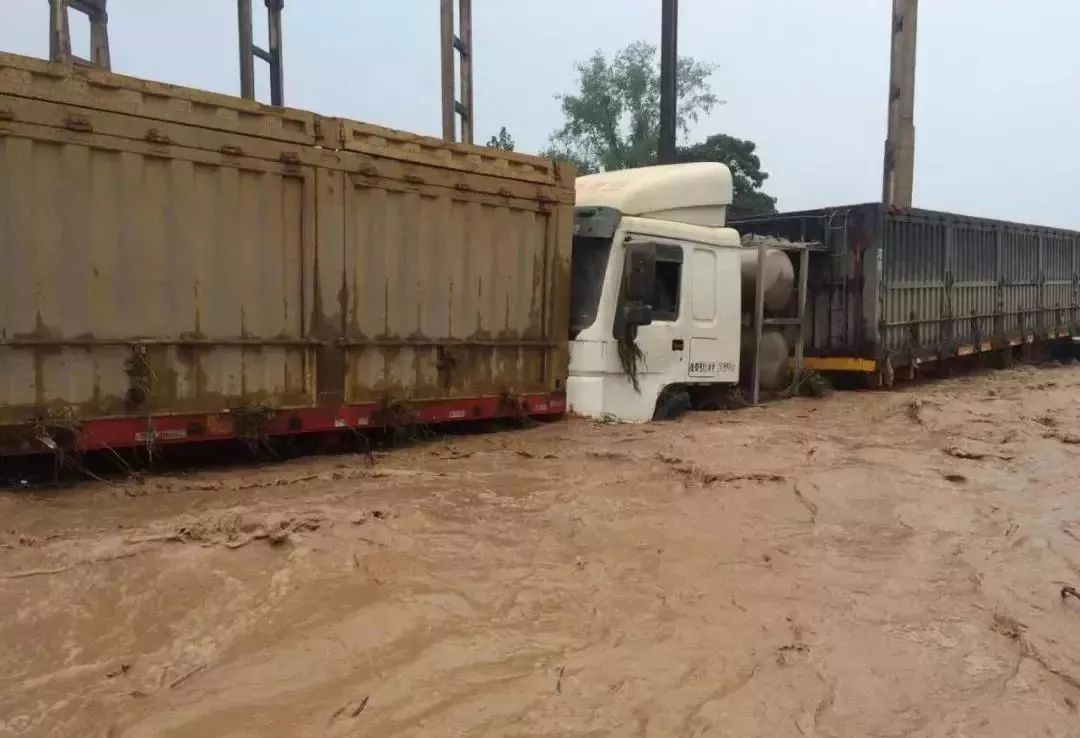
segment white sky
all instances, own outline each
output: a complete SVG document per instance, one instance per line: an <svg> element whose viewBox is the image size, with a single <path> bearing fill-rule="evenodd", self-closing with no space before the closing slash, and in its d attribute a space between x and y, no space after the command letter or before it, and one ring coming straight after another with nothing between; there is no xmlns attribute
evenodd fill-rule
<svg viewBox="0 0 1080 738"><path fill-rule="evenodd" d="M1080 0L921 0L917 124L916 206L1080 229L1080 44L1073 43L1080 21ZM887 86L890 0L681 0L680 53L719 65L712 81L716 93L727 102L696 128L692 140L722 131L755 140L770 178L766 187L784 210L879 200ZM288 105L431 134L439 132L438 0L285 0L285 92ZM524 151L538 151L562 119L554 95L573 88L573 64L599 48L610 53L636 40L658 41L660 0L474 0L476 66L477 139L485 139L505 124ZM238 90L234 0L108 0L114 69L123 73L235 94ZM0 0L0 50L42 56L47 53L47 0ZM74 26L76 52L86 53L88 34L84 24ZM264 3L256 0L257 39L263 35ZM267 96L265 65L259 64L261 97Z"/></svg>

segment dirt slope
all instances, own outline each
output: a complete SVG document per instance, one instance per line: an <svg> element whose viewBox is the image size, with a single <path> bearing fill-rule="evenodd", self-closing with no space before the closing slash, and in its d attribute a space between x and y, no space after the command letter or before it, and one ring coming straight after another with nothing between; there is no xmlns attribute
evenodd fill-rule
<svg viewBox="0 0 1080 738"><path fill-rule="evenodd" d="M50 493L0 494L0 736L705 736L1080 736L1080 600L1060 598L1061 587L1080 583L1080 367L1047 370L1021 369L884 393L844 394L734 413L697 415L675 425L631 427L568 422L520 432L463 438L381 456L373 468L359 458L326 458Z"/></svg>

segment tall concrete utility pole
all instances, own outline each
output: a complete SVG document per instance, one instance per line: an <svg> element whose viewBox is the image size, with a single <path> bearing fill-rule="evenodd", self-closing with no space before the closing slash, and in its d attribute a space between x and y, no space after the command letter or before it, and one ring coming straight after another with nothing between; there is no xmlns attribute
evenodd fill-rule
<svg viewBox="0 0 1080 738"><path fill-rule="evenodd" d="M663 164L675 163L676 158L677 112L678 20L678 0L662 0L660 119L658 150L658 163Z"/></svg>
<svg viewBox="0 0 1080 738"><path fill-rule="evenodd" d="M894 209L908 209L912 208L915 145L914 108L915 94L918 0L894 0L892 24L891 64L888 105L888 131L885 147L883 181L883 204Z"/></svg>
<svg viewBox="0 0 1080 738"><path fill-rule="evenodd" d="M441 82L443 139L450 141L458 141L456 119L460 117L461 125L460 140L471 145L474 141L473 79L473 55L471 9L471 0L441 0ZM460 91L455 90L455 54L460 55L458 60ZM457 9L458 30L455 34L455 4Z"/></svg>

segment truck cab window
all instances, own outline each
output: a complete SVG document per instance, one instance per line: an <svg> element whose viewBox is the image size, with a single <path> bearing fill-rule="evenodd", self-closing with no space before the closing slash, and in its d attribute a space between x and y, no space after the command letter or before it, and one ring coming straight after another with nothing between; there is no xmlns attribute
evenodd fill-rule
<svg viewBox="0 0 1080 738"><path fill-rule="evenodd" d="M682 262L658 260L656 264L656 276L652 306L654 319L662 321L674 321L678 318L681 293L681 274Z"/></svg>
<svg viewBox="0 0 1080 738"><path fill-rule="evenodd" d="M578 236L573 239L571 266L571 305L570 340L575 339L579 333L593 325L597 316L609 258L613 241L609 238L588 237Z"/></svg>

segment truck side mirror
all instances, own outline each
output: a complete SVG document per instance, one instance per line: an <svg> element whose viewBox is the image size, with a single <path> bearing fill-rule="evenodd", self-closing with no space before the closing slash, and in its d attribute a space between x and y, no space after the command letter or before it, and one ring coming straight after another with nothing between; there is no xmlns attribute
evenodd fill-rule
<svg viewBox="0 0 1080 738"><path fill-rule="evenodd" d="M634 303L648 303L652 301L656 275L656 245L651 242L635 242L627 245L624 272L624 301Z"/></svg>

